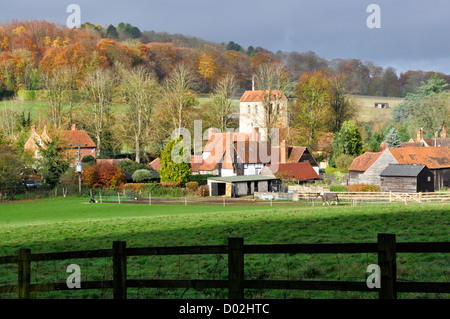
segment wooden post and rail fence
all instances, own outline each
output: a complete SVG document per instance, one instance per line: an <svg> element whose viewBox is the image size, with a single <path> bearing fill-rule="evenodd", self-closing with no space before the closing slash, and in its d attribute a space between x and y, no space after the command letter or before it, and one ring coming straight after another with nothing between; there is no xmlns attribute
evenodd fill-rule
<svg viewBox="0 0 450 319"><path fill-rule="evenodd" d="M66 282L62 283L49 283L31 284L31 263L41 261L93 258L112 258L113 264L113 276L111 280L81 282L81 289L113 289L113 299L127 299L127 288L143 288L228 289L228 299L244 299L244 289L269 289L306 290L378 292L380 299L397 299L397 292L428 293L450 293L450 282L405 282L397 280L396 261L397 253L450 253L450 242L413 242L397 243L394 234L378 234L378 243L281 244L263 245L245 245L243 238L229 238L227 245L128 248L125 241L115 241L111 249L77 251L53 253L42 253L32 254L30 249L20 249L17 256L0 257L0 264L6 264L17 263L18 267L17 285L0 286L0 293L12 293L16 292L19 299L29 299L32 292L65 291L75 289L68 287ZM258 280L246 280L244 274L244 256L251 254L357 254L360 253L377 253L380 272L380 288L369 288L366 282L352 281ZM201 255L204 254L223 254L228 256L228 279L221 280L179 279L145 279L133 280L127 279L127 258L133 256L192 255Z"/></svg>

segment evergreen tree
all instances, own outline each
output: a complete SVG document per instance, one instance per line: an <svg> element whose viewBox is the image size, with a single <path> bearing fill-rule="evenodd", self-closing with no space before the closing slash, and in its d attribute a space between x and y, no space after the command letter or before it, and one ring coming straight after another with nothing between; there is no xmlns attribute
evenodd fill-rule
<svg viewBox="0 0 450 319"><path fill-rule="evenodd" d="M106 32L106 37L114 39L117 39L118 37L118 33L115 27L111 24L110 24L107 29Z"/></svg>
<svg viewBox="0 0 450 319"><path fill-rule="evenodd" d="M52 141L44 142L44 146L39 145L39 151L42 157L39 161L41 166L43 183L51 188L53 188L58 185L61 175L69 168L69 164L68 160L64 158L62 151L59 145L59 138L57 137Z"/></svg>
<svg viewBox="0 0 450 319"><path fill-rule="evenodd" d="M389 132L386 137L385 141L388 148L400 148L401 146L401 141L399 137L398 136L398 132L396 128L394 126Z"/></svg>
<svg viewBox="0 0 450 319"><path fill-rule="evenodd" d="M342 128L336 133L332 143L333 154L332 159L330 165L334 166L337 158L342 155L358 156L362 154L363 150L363 141L358 127L354 121L350 120L343 123Z"/></svg>
<svg viewBox="0 0 450 319"><path fill-rule="evenodd" d="M181 138L171 140L164 148L161 154L161 165L160 172L161 182L169 182L174 183L181 182L181 185L185 185L185 183L189 182L191 173L190 156L190 149L189 152L185 148L183 142Z"/></svg>

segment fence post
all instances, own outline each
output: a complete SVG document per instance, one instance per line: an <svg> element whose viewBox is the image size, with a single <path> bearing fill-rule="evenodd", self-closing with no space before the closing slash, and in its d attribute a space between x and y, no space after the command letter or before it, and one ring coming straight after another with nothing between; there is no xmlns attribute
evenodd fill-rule
<svg viewBox="0 0 450 319"><path fill-rule="evenodd" d="M120 193L118 191L118 202L120 205Z"/></svg>
<svg viewBox="0 0 450 319"><path fill-rule="evenodd" d="M379 299L397 299L397 289L396 260L396 245L395 234L378 234L378 264L380 268L380 282L381 286L379 292Z"/></svg>
<svg viewBox="0 0 450 319"><path fill-rule="evenodd" d="M149 193L149 205L151 205L151 193Z"/></svg>
<svg viewBox="0 0 450 319"><path fill-rule="evenodd" d="M31 270L31 249L20 249L18 253L18 299L30 299L30 292Z"/></svg>
<svg viewBox="0 0 450 319"><path fill-rule="evenodd" d="M126 285L127 277L127 266L126 245L126 241L114 241L112 253L113 253L113 299L127 299L127 283Z"/></svg>
<svg viewBox="0 0 450 319"><path fill-rule="evenodd" d="M229 288L228 299L244 299L244 285L243 287L244 279L244 238L228 238L228 274Z"/></svg>

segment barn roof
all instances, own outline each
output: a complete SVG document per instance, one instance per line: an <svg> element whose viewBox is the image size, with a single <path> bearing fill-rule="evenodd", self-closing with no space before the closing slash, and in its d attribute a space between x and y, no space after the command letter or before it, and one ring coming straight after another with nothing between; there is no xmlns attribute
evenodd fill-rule
<svg viewBox="0 0 450 319"><path fill-rule="evenodd" d="M389 150L399 164L419 164L426 165L430 169L435 169L450 168L450 147L420 147L418 148L405 148L389 149Z"/></svg>
<svg viewBox="0 0 450 319"><path fill-rule="evenodd" d="M365 171L379 158L382 153L383 152L367 152L355 158L349 168L349 171L360 171L364 172Z"/></svg>
<svg viewBox="0 0 450 319"><path fill-rule="evenodd" d="M273 174L277 174L285 175L290 178L294 178L296 180L301 181L317 179L319 177L318 175L309 162L298 162L296 163L289 163L271 164L269 167Z"/></svg>
<svg viewBox="0 0 450 319"><path fill-rule="evenodd" d="M240 100L240 102L261 102L263 97L264 93L262 90L247 90L249 91L245 91ZM276 100L278 94L278 99L281 100L287 100L287 99L283 92L276 90L272 90L271 93L271 100Z"/></svg>
<svg viewBox="0 0 450 319"><path fill-rule="evenodd" d="M395 164L389 164L380 174L380 176L387 177L415 177L426 167L425 165L421 165Z"/></svg>

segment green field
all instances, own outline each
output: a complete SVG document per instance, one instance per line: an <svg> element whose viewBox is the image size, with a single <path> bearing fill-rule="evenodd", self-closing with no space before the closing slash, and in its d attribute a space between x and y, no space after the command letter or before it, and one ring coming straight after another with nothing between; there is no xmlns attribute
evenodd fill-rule
<svg viewBox="0 0 450 319"><path fill-rule="evenodd" d="M391 113L393 108L405 99L395 98L374 97L370 97L352 96L355 100L358 107L357 110L356 121L359 123L366 123L375 124L377 123L381 125L387 122L392 121ZM376 102L380 102L389 103L389 108L381 109L373 107Z"/></svg>
<svg viewBox="0 0 450 319"><path fill-rule="evenodd" d="M396 233L398 242L425 241L448 241L450 220L449 205L392 205L388 207L297 207L207 206L112 204L84 204L88 198L56 198L0 204L0 256L16 254L19 248L30 248L32 253L111 248L113 240L125 240L129 247L226 244L228 237L243 237L246 244L377 242L377 233ZM252 255L245 257L245 275L247 279L365 280L367 265L377 262L376 254L275 255L267 254L262 256ZM130 278L189 279L226 279L226 256L195 256L130 257L128 271ZM417 281L448 281L450 256L443 254L398 254L398 279ZM66 281L67 273L65 268L70 263L79 263L83 271L82 280L110 280L111 272L110 259L99 259L36 263L32 269L32 282ZM378 294L370 293L344 292L266 291L246 291L246 297L253 298L376 298ZM129 289L129 298L179 298L184 293L184 298L205 298L226 297L226 291L219 290L193 291L158 289ZM31 297L62 298L70 297L85 298L111 298L111 291L100 291L59 292L35 295ZM17 277L17 265L1 265L0 270L0 284L13 284ZM442 294L401 294L399 298L448 298ZM15 295L5 295L0 297L11 298Z"/></svg>
<svg viewBox="0 0 450 319"><path fill-rule="evenodd" d="M358 105L356 117L356 121L359 123L369 123L373 124L378 123L382 124L392 120L391 115L392 109L399 103L403 101L403 99L391 98L364 97L356 96L354 98ZM26 113L30 112L32 120L42 122L47 116L49 111L47 102L37 101L27 101L11 100L9 101L4 101L0 102L1 107L0 109L14 109L20 112L25 111ZM210 96L204 95L200 95L197 99L197 108L202 104L211 100ZM386 109L378 109L374 107L374 102L389 102L390 107ZM124 109L121 104L114 104L114 112L118 114L123 112ZM233 106L236 112L239 110L239 100L233 100ZM75 109L78 107L76 104Z"/></svg>

